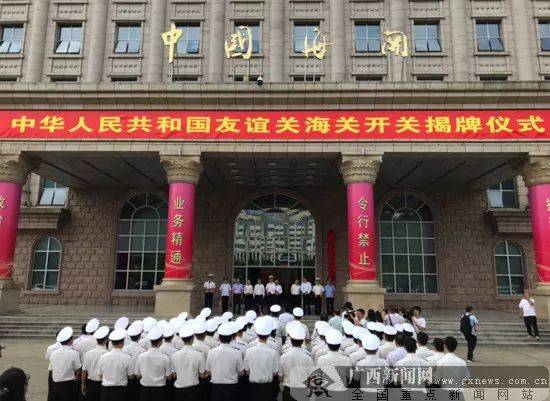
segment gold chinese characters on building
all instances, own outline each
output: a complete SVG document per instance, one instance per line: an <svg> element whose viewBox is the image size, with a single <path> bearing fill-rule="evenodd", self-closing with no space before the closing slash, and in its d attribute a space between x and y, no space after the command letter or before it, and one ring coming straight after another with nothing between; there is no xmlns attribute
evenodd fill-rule
<svg viewBox="0 0 550 401"><path fill-rule="evenodd" d="M225 50L227 58L237 58L241 57L245 60L249 60L251 58L253 50L253 36L252 29L247 26L239 26L235 32L230 35L229 41L225 41Z"/></svg>
<svg viewBox="0 0 550 401"><path fill-rule="evenodd" d="M408 43L407 36L403 32L399 31L386 31L382 34L384 38L381 49L381 53L385 55L389 53L405 58L409 55Z"/></svg>
<svg viewBox="0 0 550 401"><path fill-rule="evenodd" d="M177 43L181 37L183 33L182 29L177 29L176 25L173 22L169 31L162 33L162 37L164 45L168 47L168 60L169 64L173 64L174 55L176 47L175 47Z"/></svg>
<svg viewBox="0 0 550 401"><path fill-rule="evenodd" d="M321 32L319 28L314 28L315 36L312 41L306 34L304 38L304 48L302 52L307 59L311 55L319 60L323 60L327 52L327 47L331 45L331 43L327 43L326 37Z"/></svg>

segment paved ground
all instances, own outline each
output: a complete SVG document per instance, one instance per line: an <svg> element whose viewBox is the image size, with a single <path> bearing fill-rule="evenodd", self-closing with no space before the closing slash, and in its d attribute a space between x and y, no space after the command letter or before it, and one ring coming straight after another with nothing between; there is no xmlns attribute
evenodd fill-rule
<svg viewBox="0 0 550 401"><path fill-rule="evenodd" d="M31 378L27 401L46 401L47 375L47 364L43 357L45 349L50 344L45 341L31 340L33 341L11 340L2 342L6 347L0 360L0 372L12 366L20 367L30 374ZM550 349L540 348L532 348L524 347L511 349L488 347L480 347L477 351L476 357L479 365L490 365L494 366L507 365L525 366L528 365L545 366L550 368ZM465 349L461 348L458 353L461 357L465 357L464 353Z"/></svg>

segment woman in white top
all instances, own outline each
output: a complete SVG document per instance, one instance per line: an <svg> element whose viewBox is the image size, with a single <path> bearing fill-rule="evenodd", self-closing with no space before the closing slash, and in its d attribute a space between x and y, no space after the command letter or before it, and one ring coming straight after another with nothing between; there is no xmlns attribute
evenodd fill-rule
<svg viewBox="0 0 550 401"><path fill-rule="evenodd" d="M246 280L246 283L243 289L245 309L245 311L247 311L251 309L253 304L253 295L254 289L252 285L250 280Z"/></svg>
<svg viewBox="0 0 550 401"><path fill-rule="evenodd" d="M412 317L412 323L417 333L426 331L426 320L421 315L421 309L418 305L413 308L414 313Z"/></svg>
<svg viewBox="0 0 550 401"><path fill-rule="evenodd" d="M261 279L258 279L257 282L254 287L254 303L258 312L262 312L262 307L264 303L265 293L265 286L262 284Z"/></svg>

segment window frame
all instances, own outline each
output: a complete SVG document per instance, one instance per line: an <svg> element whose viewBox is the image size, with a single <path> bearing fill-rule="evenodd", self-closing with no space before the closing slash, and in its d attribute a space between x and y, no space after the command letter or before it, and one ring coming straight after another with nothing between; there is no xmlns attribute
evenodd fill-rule
<svg viewBox="0 0 550 401"><path fill-rule="evenodd" d="M25 24L9 23L4 24L0 24L0 54L4 55L13 54L21 54L23 51L24 40L25 28ZM21 33L19 41L19 46L18 51L11 51L14 42L13 37L14 37L15 29L20 29ZM6 29L12 29L11 35L11 39L7 47L7 51L1 50L4 43L4 36Z"/></svg>
<svg viewBox="0 0 550 401"><path fill-rule="evenodd" d="M382 35L381 20L364 20L362 21L355 21L353 25L353 52L359 54L376 54L381 53L382 41ZM374 26L378 28L378 38L369 38L369 28ZM365 29L366 37L364 38L358 38L358 27L364 26L366 30ZM366 44L365 50L358 50L358 42L363 40ZM378 42L377 50L370 50L370 42L377 42Z"/></svg>
<svg viewBox="0 0 550 401"><path fill-rule="evenodd" d="M69 188L60 184L53 180L41 177L40 186L40 195L38 201L38 206L45 207L65 207L67 204ZM64 197L64 203L56 203L54 202L58 192L62 192L63 191L65 192ZM43 202L43 199L46 193L52 192L51 198L51 202ZM45 186L46 182L50 182L54 184L54 187Z"/></svg>
<svg viewBox="0 0 550 401"><path fill-rule="evenodd" d="M261 54L263 49L262 48L262 24L260 20L235 20L233 24L233 33L237 32L239 26L257 27L257 32L258 36L256 40L254 37L254 30L252 30L252 56L256 55L256 56ZM255 51L254 43L257 42L257 51ZM243 51L246 52L247 48Z"/></svg>
<svg viewBox="0 0 550 401"><path fill-rule="evenodd" d="M58 291L59 289L63 251L63 244L56 236L50 235L45 235L38 238L33 247L32 252L30 272L27 288L31 291ZM48 273L57 273L57 279L55 288L45 288L48 276ZM37 253L45 253L46 257L43 269L35 269L36 263ZM58 258L57 269L48 269L49 260L52 253L58 253ZM44 275L42 281L43 288L35 288L33 284L34 282L34 277L35 273L43 273ZM47 239L47 245L46 250L39 250L37 249L42 240ZM59 246L59 250L51 250L52 239L56 241Z"/></svg>
<svg viewBox="0 0 550 401"><path fill-rule="evenodd" d="M55 43L54 54L77 55L82 53L84 30L83 23L57 23L56 30L56 41ZM77 29L76 28L80 29L80 37L78 41L72 40L72 35L73 29ZM70 39L66 41L62 39L62 33L63 29L69 29ZM78 43L78 51L70 51L73 43ZM66 43L66 51L60 51L60 47L61 47L63 43Z"/></svg>
<svg viewBox="0 0 550 401"><path fill-rule="evenodd" d="M440 21L436 20L414 20L412 26L414 49L415 53L442 53L443 51L440 26ZM435 26L436 30L436 38L429 38L428 32L429 26ZM425 37L419 39L416 34L417 27L419 28L423 27ZM438 50L430 50L430 42L434 41L437 43ZM424 42L426 50L419 50L417 42Z"/></svg>
<svg viewBox="0 0 550 401"><path fill-rule="evenodd" d="M176 56L184 57L187 56L193 56L200 55L202 51L202 25L201 21L185 20L175 22L176 28L182 30L182 35L178 41L176 48ZM198 28L198 40L194 39L190 40L189 37L189 32L188 28ZM197 51L188 51L190 42L198 42ZM186 43L185 51L181 50L183 47L183 43ZM187 32L187 39L185 37Z"/></svg>
<svg viewBox="0 0 550 401"><path fill-rule="evenodd" d="M297 55L303 54L303 45L305 36L307 36L307 31L310 26L314 29L317 28L321 30L321 20L294 20L292 27L292 54ZM306 32L305 33L306 35L300 39L300 43L297 48L298 39L296 35L296 27L305 27ZM309 40L313 41L313 37Z"/></svg>
<svg viewBox="0 0 550 401"><path fill-rule="evenodd" d="M143 45L143 24L140 22L125 22L117 21L115 24L115 41L114 46L113 53L119 55L128 54L137 55L141 54ZM135 42L138 40L131 39L130 30L128 32L128 36L125 40L120 38L120 28L139 28L139 46L137 51L129 51L130 42ZM127 42L124 51L118 51L119 45L122 42Z"/></svg>
<svg viewBox="0 0 550 401"><path fill-rule="evenodd" d="M515 241L507 239L503 239L495 243L493 250L493 258L495 278L495 289L497 296L508 297L514 297L521 296L525 291L527 282L525 272L525 255L523 247ZM511 258L520 258L522 273L520 274L512 274L510 270L511 264L510 262ZM497 266L497 257L506 258L507 274L498 273ZM521 291L514 293L512 291L512 277L521 277L522 281L522 286ZM509 293L504 293L500 292L499 287L499 277L507 277ZM497 249L500 244L504 244L506 249L504 254L497 253ZM514 246L520 254L510 253L509 246Z"/></svg>
<svg viewBox="0 0 550 401"><path fill-rule="evenodd" d="M486 191L488 206L489 210L515 209L519 208L518 196L517 185L515 178L511 178L500 182L487 188ZM504 193L513 193L514 197L514 207L509 207L504 205ZM499 193L501 202L503 206L494 206L491 200L491 193ZM508 182L511 181L514 189L503 188L503 184ZM492 188L497 186L500 188Z"/></svg>
<svg viewBox="0 0 550 401"><path fill-rule="evenodd" d="M474 28L476 49L479 52L487 52L491 53L496 52L505 52L506 48L504 39L502 26L503 20L501 19L476 19L474 24ZM489 25L492 24L496 25L498 32L498 37L491 37ZM486 25L485 33L487 34L487 37L479 37L478 32L478 25ZM501 47L500 49L493 49L492 47L491 40L498 40ZM480 40L486 40L488 49L480 49Z"/></svg>
<svg viewBox="0 0 550 401"><path fill-rule="evenodd" d="M546 19L539 19L538 21L537 28L538 32L539 48L540 51L545 52L550 51L550 20ZM543 36L543 30L541 29L543 25L547 27L547 32L545 32L547 36ZM548 44L547 48L545 48L544 43L547 40Z"/></svg>

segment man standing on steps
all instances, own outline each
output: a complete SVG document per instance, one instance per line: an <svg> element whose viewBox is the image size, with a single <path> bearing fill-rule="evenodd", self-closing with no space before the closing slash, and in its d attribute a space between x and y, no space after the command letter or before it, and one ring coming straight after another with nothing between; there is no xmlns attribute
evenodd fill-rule
<svg viewBox="0 0 550 401"><path fill-rule="evenodd" d="M519 303L520 316L522 316L528 333L528 338L533 339L540 339L535 306L535 302L530 296L530 294L527 290L524 294L524 298Z"/></svg>
<svg viewBox="0 0 550 401"><path fill-rule="evenodd" d="M215 282L211 279L213 279L213 274L209 273L211 274L208 274L208 278L205 282L203 286L205 290L205 297L204 306L209 308L212 309L213 307L213 303L214 293L216 286Z"/></svg>
<svg viewBox="0 0 550 401"><path fill-rule="evenodd" d="M236 277L233 284L232 283L233 304L232 308L233 310L233 314L236 315L240 315L241 313L242 295L244 287L242 283L240 282L240 278Z"/></svg>
<svg viewBox="0 0 550 401"><path fill-rule="evenodd" d="M473 352L476 347L477 343L477 339L478 321L475 315L473 315L473 306L466 306L465 311L461 318L460 323L460 330L464 336L467 342L468 346L467 360L470 362L474 362Z"/></svg>

